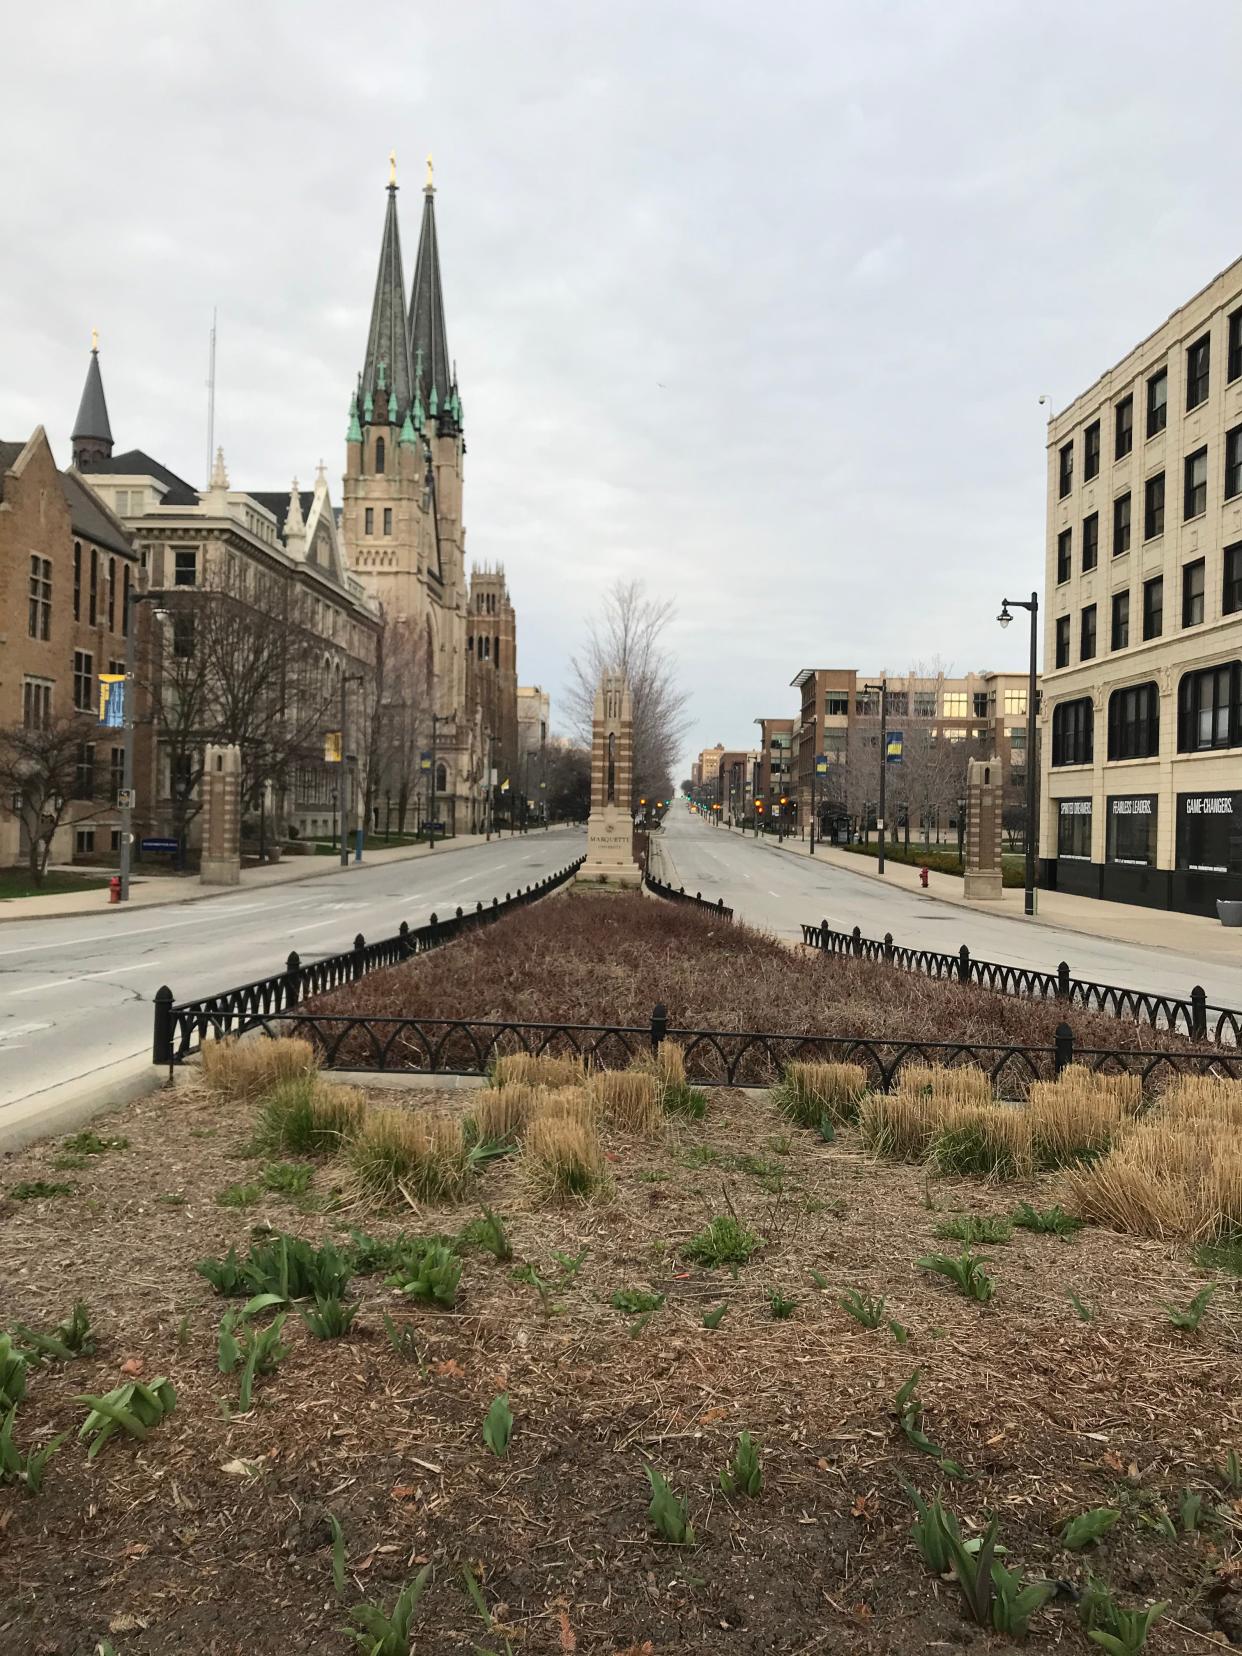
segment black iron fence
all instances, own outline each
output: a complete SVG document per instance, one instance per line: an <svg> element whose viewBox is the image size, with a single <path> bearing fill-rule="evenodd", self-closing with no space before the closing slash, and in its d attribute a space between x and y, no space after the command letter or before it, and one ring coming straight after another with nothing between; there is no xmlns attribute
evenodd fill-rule
<svg viewBox="0 0 1242 1656"><path fill-rule="evenodd" d="M580 1058L596 1068L624 1067L670 1038L683 1048L689 1078L695 1085L772 1085L791 1061L849 1062L863 1067L870 1089L889 1091L909 1064L972 1066L986 1071L1003 1097L1023 1099L1034 1081L1055 1078L1071 1062L1099 1071L1138 1074L1148 1095L1158 1094L1175 1076L1186 1074L1242 1079L1242 1054L1228 1057L1208 1047L1190 1051L1134 1050L1078 1046L1069 1025L1059 1024L1052 1045L987 1044L888 1037L687 1029L671 1024L665 1005L656 1005L646 1025L617 1026L460 1018L452 1019L279 1011L254 1022L269 1036L295 1036L311 1042L325 1070L471 1076L485 1074L497 1057L515 1053Z"/></svg>
<svg viewBox="0 0 1242 1656"><path fill-rule="evenodd" d="M714 903L702 897L701 893L688 894L684 887L675 888L657 879L645 870L644 875L644 886L654 894L672 901L687 903L712 914L718 918L729 921L733 919L733 909L724 905L723 898Z"/></svg>
<svg viewBox="0 0 1242 1656"><path fill-rule="evenodd" d="M368 944L360 933L350 950L305 963L292 951L280 973L197 1000L177 1003L169 986L160 987L154 998L153 1063L174 1067L198 1050L205 1036L236 1036L290 1014L310 998L355 982L376 970L393 966L451 941L551 892L571 879L585 859L580 857L563 869L486 906L480 901L472 911L457 907L454 914L441 920L434 912L425 926L411 929L405 921L394 936Z"/></svg>
<svg viewBox="0 0 1242 1656"><path fill-rule="evenodd" d="M1208 1005L1203 987L1195 986L1187 998L1096 983L1071 977L1069 963L1062 961L1055 972L995 963L972 957L965 943L955 954L896 945L888 932L882 941L864 937L857 926L850 932L835 931L824 920L818 925L802 924L803 943L824 952L877 962L936 979L970 983L1007 995L1058 1000L1073 1006L1228 1047L1242 1047L1242 1012Z"/></svg>

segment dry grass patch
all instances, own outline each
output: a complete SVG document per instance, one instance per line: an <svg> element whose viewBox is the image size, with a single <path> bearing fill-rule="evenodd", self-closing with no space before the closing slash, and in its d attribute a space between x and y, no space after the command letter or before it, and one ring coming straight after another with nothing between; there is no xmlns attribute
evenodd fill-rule
<svg viewBox="0 0 1242 1656"><path fill-rule="evenodd" d="M470 1107L476 1141L480 1143L510 1143L516 1140L532 1114L543 1089L527 1083L509 1082L478 1091Z"/></svg>
<svg viewBox="0 0 1242 1656"><path fill-rule="evenodd" d="M815 1129L825 1117L838 1126L857 1119L860 1102L867 1088L867 1074L862 1066L846 1063L792 1062L786 1066L782 1079L773 1093L774 1101L786 1116L801 1126Z"/></svg>
<svg viewBox="0 0 1242 1656"><path fill-rule="evenodd" d="M1031 1086L1028 1108L1037 1153L1043 1165L1058 1166L1088 1160L1106 1152L1133 1124L1134 1110L1142 1100L1137 1077L1098 1076L1081 1066L1069 1066L1055 1082L1037 1082ZM1135 1082L1134 1089L1118 1087L1115 1082Z"/></svg>
<svg viewBox="0 0 1242 1656"><path fill-rule="evenodd" d="M1135 1235L1202 1240L1226 1237L1242 1231L1242 1128L1159 1112L1139 1125L1104 1157L1067 1175L1070 1198L1079 1215Z"/></svg>
<svg viewBox="0 0 1242 1656"><path fill-rule="evenodd" d="M874 1093L867 1094L860 1105L859 1128L863 1143L878 1156L900 1161L923 1162L930 1153L944 1109L933 1095L902 1091L888 1094Z"/></svg>
<svg viewBox="0 0 1242 1656"><path fill-rule="evenodd" d="M605 1186L604 1158L598 1138L590 1126L562 1115L538 1117L530 1123L522 1142L522 1169L537 1200L548 1201L576 1199L585 1200L599 1193Z"/></svg>
<svg viewBox="0 0 1242 1656"><path fill-rule="evenodd" d="M1160 1100L1159 1114L1164 1117L1188 1122L1195 1121L1242 1128L1242 1082L1203 1076L1186 1076L1176 1079Z"/></svg>
<svg viewBox="0 0 1242 1656"><path fill-rule="evenodd" d="M360 1198L387 1205L401 1195L409 1200L454 1201L462 1194L470 1172L461 1118L427 1110L411 1112L387 1106L368 1109L357 1132L346 1145L346 1158Z"/></svg>
<svg viewBox="0 0 1242 1656"><path fill-rule="evenodd" d="M642 1070L602 1071L591 1077L588 1088L602 1115L626 1131L644 1136L652 1136L661 1130L664 1119L661 1085L656 1075Z"/></svg>
<svg viewBox="0 0 1242 1656"><path fill-rule="evenodd" d="M1031 1118L1027 1110L1019 1106L955 1102L943 1105L938 1129L931 1148L931 1157L939 1173L1009 1179L1029 1177L1034 1170L1035 1160Z"/></svg>
<svg viewBox="0 0 1242 1656"><path fill-rule="evenodd" d="M536 1090L531 1119L567 1119L588 1128L594 1128L599 1118L599 1107L597 1099L587 1087L574 1087L542 1088Z"/></svg>
<svg viewBox="0 0 1242 1656"><path fill-rule="evenodd" d="M307 1075L318 1067L310 1042L294 1038L271 1039L256 1035L245 1039L229 1039L204 1041L200 1055L202 1074L209 1088L221 1097L232 1100L253 1101L279 1083Z"/></svg>
<svg viewBox="0 0 1242 1656"><path fill-rule="evenodd" d="M983 1071L973 1066L942 1066L906 1065L897 1074L897 1084L902 1092L929 1098L938 1106L953 1104L989 1104L993 1097L992 1079Z"/></svg>
<svg viewBox="0 0 1242 1656"><path fill-rule="evenodd" d="M329 1083L314 1072L299 1074L278 1082L260 1097L256 1144L260 1149L296 1155L327 1155L336 1153L361 1124L366 1108L364 1093L355 1088Z"/></svg>
<svg viewBox="0 0 1242 1656"><path fill-rule="evenodd" d="M496 1058L489 1077L491 1086L499 1087L511 1084L554 1087L584 1085L587 1079L586 1067L581 1059L518 1053Z"/></svg>

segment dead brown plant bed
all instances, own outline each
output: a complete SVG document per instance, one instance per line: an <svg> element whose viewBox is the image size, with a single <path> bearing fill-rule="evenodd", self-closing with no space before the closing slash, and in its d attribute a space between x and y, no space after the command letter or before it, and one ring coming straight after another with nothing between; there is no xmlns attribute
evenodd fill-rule
<svg viewBox="0 0 1242 1656"><path fill-rule="evenodd" d="M1010 997L978 987L928 979L877 963L798 952L741 923L727 924L692 909L630 895L601 897L577 891L531 906L430 956L387 969L305 1003L309 1016L348 1015L646 1028L657 1001L666 1005L671 1026L687 1030L756 1031L781 1034L1052 1048L1057 1024L1067 1022L1080 1048L1145 1053L1196 1050L1186 1038L1107 1015L1070 1008L1056 1001ZM689 1057L693 1073L721 1079L720 1056L704 1045ZM775 1080L774 1067L753 1053L735 1079L763 1084ZM345 1037L335 1063L367 1062L369 1043L359 1035ZM630 1061L623 1049L603 1044L596 1061L605 1067L623 1067ZM427 1051L412 1032L406 1046L408 1068L427 1067ZM447 1052L463 1068L473 1061L469 1043L450 1039ZM1024 1093L1030 1075L1014 1064L1005 1078L1013 1095ZM810 1048L782 1052L782 1060L823 1057Z"/></svg>
<svg viewBox="0 0 1242 1656"><path fill-rule="evenodd" d="M955 1588L924 1569L912 1545L908 1485L941 1498L973 1536L995 1510L1009 1568L1083 1589L1089 1569L1131 1606L1170 1600L1150 1649L1176 1656L1224 1645L1241 1617L1234 1497L1220 1468L1242 1441L1242 1312L1223 1286L1196 1334L1177 1334L1164 1313L1210 1281L1181 1248L1090 1226L1069 1240L1020 1229L989 1254L996 1295L979 1306L917 1268L944 1219L1054 1202L1060 1174L1029 1175L1002 1186L874 1160L850 1123L828 1144L760 1097L716 1090L703 1121L673 1120L658 1138L635 1135L603 1116L596 1150L552 1088L492 1109L539 1127L520 1152L482 1164L453 1199L459 1147L483 1094L367 1091L366 1120L401 1112L423 1123L411 1134L386 1129L382 1148L419 1165L446 1157L451 1177L439 1193L388 1209L329 1206L340 1162L317 1160L309 1200L269 1191L245 1214L216 1205L218 1189L255 1176L249 1149L261 1107L190 1081L93 1124L116 1148L66 1176L54 1168L62 1146L37 1144L0 1162L0 1327L52 1328L79 1296L90 1306L95 1352L39 1367L15 1418L22 1448L81 1423L80 1395L163 1373L176 1386L177 1409L141 1443L114 1439L93 1462L70 1437L34 1497L0 1485L0 1649L32 1656L82 1656L108 1638L122 1656L230 1656L241 1649L315 1656L350 1648L338 1629L362 1598L386 1606L425 1563L433 1576L413 1623L413 1648L439 1654L511 1647L522 1656L915 1656L927 1650L1001 1648L964 1619ZM504 1226L511 1259L460 1240L461 1282L454 1308L411 1300L377 1274L355 1276L345 1292L357 1315L344 1339L314 1340L295 1311L285 1321L286 1357L260 1383L248 1414L217 1362L217 1329L228 1306L194 1269L275 1230L348 1249L352 1224L383 1244L404 1235L467 1237L483 1206ZM687 1243L724 1215L762 1241L736 1271L687 1262ZM647 1464L687 1500L696 1544L678 1548L651 1535ZM1035 1616L1024 1650L1088 1650L1066 1592ZM951 1477L900 1430L893 1399L916 1368L922 1429L967 1476ZM764 1489L755 1499L721 1493L720 1477L743 1431L760 1443ZM1060 1533L1068 1518L1105 1505L1123 1516L1089 1554L1067 1552ZM482 1419L503 1391L514 1420L504 1460L483 1445ZM879 1327L860 1326L839 1303L847 1288L884 1303ZM607 1200L585 1201L561 1188L583 1166L607 1179ZM488 1635L461 1588L467 1567L502 1628ZM346 1567L343 1599L333 1591L331 1518L341 1525ZM1189 1532L1176 1521L1184 1491L1199 1494L1208 1522ZM10 1193L45 1180L71 1183L71 1194L23 1202ZM1232 1111L1232 1099L1198 1097L1186 1107ZM385 1335L385 1315L409 1336L403 1353ZM946 1113L982 1108L968 1099L943 1099ZM1172 1514L1172 1538L1147 1526Z"/></svg>

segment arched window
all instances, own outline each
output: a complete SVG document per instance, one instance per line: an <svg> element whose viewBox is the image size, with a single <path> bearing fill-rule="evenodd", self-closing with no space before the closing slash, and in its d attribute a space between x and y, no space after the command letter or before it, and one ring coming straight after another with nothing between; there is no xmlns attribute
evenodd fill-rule
<svg viewBox="0 0 1242 1656"><path fill-rule="evenodd" d="M375 441L374 458L374 468L376 476L384 474L386 457L385 452L385 441L383 437L377 437Z"/></svg>
<svg viewBox="0 0 1242 1656"><path fill-rule="evenodd" d="M1178 747L1179 752L1193 752L1242 746L1242 662L1232 661L1184 674L1179 682Z"/></svg>
<svg viewBox="0 0 1242 1656"><path fill-rule="evenodd" d="M1116 690L1110 696L1108 714L1108 757L1110 761L1151 757L1159 753L1159 690L1154 680Z"/></svg>
<svg viewBox="0 0 1242 1656"><path fill-rule="evenodd" d="M447 792L447 771L446 766L442 763L438 763L436 769L436 787L438 792Z"/></svg>

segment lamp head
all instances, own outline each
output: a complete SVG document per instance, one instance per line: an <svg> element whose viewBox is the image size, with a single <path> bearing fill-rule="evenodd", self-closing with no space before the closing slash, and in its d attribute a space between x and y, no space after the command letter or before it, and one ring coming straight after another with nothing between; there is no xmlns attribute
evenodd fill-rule
<svg viewBox="0 0 1242 1656"><path fill-rule="evenodd" d="M1010 623L1013 618L1008 606L1008 600L1002 602L1002 608L997 618L999 623L1002 628L1006 628Z"/></svg>

